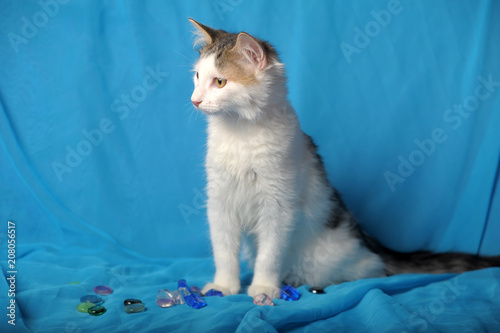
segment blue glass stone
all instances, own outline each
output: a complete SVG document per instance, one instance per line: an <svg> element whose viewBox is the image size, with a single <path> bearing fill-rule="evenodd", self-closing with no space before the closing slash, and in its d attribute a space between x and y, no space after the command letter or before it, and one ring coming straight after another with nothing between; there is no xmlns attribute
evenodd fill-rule
<svg viewBox="0 0 500 333"><path fill-rule="evenodd" d="M205 296L210 297L210 296L214 296L223 297L224 296L222 292L214 289L212 289L208 290L205 294Z"/></svg>
<svg viewBox="0 0 500 333"><path fill-rule="evenodd" d="M299 299L300 295L297 289L289 285L287 285L281 288L281 298L288 301L295 301Z"/></svg>
<svg viewBox="0 0 500 333"><path fill-rule="evenodd" d="M94 292L99 295L108 295L112 293L113 291L110 287L101 285L94 287Z"/></svg>
<svg viewBox="0 0 500 333"><path fill-rule="evenodd" d="M133 313L137 313L142 312L145 310L145 305L142 303L133 303L135 304L131 304L124 307L124 311L129 314Z"/></svg>
<svg viewBox="0 0 500 333"><path fill-rule="evenodd" d="M189 289L188 290L190 293L191 291L185 279L182 279L178 281L178 289L183 288Z"/></svg>
<svg viewBox="0 0 500 333"><path fill-rule="evenodd" d="M196 309L198 309L203 307L207 305L206 303L198 294L194 293L190 293L188 296L184 296L184 298L187 304L192 307Z"/></svg>
<svg viewBox="0 0 500 333"><path fill-rule="evenodd" d="M104 303L102 297L94 295L85 295L87 296L82 296L80 300L82 302L90 302L95 304L96 305L100 305Z"/></svg>
<svg viewBox="0 0 500 333"><path fill-rule="evenodd" d="M202 308L203 307L207 305L205 301L199 295L195 293L191 293L191 291L185 280L179 280L178 283L178 290L179 294L183 297L186 303L190 306L196 309Z"/></svg>

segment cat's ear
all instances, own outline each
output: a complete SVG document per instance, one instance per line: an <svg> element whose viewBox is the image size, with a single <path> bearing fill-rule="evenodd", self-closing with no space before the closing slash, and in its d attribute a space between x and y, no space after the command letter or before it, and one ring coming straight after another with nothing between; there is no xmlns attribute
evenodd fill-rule
<svg viewBox="0 0 500 333"><path fill-rule="evenodd" d="M194 45L195 46L199 44L203 44L207 45L212 44L215 38L217 32L216 30L202 24L198 22L191 18L189 18L189 20L196 29L195 32L198 38L195 40Z"/></svg>
<svg viewBox="0 0 500 333"><path fill-rule="evenodd" d="M266 67L267 61L266 53L261 43L246 33L243 32L238 35L236 43L232 51L238 53L243 56L243 59L247 66L249 65L254 66L254 68L262 69Z"/></svg>

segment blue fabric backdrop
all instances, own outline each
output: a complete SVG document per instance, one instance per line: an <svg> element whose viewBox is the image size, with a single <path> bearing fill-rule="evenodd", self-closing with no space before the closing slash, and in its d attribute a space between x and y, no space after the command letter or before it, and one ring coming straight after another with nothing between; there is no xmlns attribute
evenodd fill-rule
<svg viewBox="0 0 500 333"><path fill-rule="evenodd" d="M500 1L413 1L409 0L353 1L259 1L237 0L192 1L2 0L0 4L0 216L1 262L5 278L0 283L0 332L63 332L110 331L119 332L190 331L286 331L301 332L322 330L392 332L500 330L500 269L495 268L458 275L410 275L353 282L329 287L325 296L311 295L303 285L301 301L290 303L278 300L276 308L256 307L246 295L208 300L209 306L198 311L185 307L161 309L154 302L158 288L174 288L179 278L200 286L211 279L214 271L205 213L204 174L205 117L191 107L191 67L197 55L192 46L192 28L187 19L191 17L205 24L231 31L245 31L273 43L286 65L291 99L305 131L317 141L330 177L363 227L387 246L396 250L462 251L487 255L500 254L500 195L499 191L500 117ZM108 284L116 290L106 301L108 312L99 318L76 312L79 297L92 291L96 284ZM120 304L125 297L142 297L149 311L127 316ZM15 230L15 265L9 268L7 245ZM9 303L15 299L15 326L8 324ZM246 286L251 282L251 272L244 267L241 275ZM15 222L15 228L9 229L8 220Z"/></svg>

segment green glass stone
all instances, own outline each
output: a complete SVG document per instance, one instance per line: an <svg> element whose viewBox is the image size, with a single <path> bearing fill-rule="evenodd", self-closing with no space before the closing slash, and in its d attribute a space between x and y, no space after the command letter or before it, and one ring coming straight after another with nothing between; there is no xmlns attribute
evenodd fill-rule
<svg viewBox="0 0 500 333"><path fill-rule="evenodd" d="M131 314L132 313L137 313L141 312L145 310L145 305L142 303L133 303L135 304L131 304L124 307L124 311L127 313Z"/></svg>
<svg viewBox="0 0 500 333"><path fill-rule="evenodd" d="M88 309L91 307L95 306L95 304L90 302L82 302L77 306L77 310L80 312L84 313L88 313Z"/></svg>
<svg viewBox="0 0 500 333"><path fill-rule="evenodd" d="M95 316L99 316L105 313L106 312L106 308L98 305L99 306L93 306L88 309L88 313L91 315Z"/></svg>

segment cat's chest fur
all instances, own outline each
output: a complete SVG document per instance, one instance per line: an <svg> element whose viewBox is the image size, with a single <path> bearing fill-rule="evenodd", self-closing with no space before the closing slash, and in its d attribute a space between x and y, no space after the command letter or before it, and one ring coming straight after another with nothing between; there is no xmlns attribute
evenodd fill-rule
<svg viewBox="0 0 500 333"><path fill-rule="evenodd" d="M268 180L273 178L284 169L295 169L296 160L301 152L299 138L296 125L289 127L294 121L284 116L279 119L274 119L266 123L255 124L243 126L214 120L209 124L208 133L208 149L206 163L208 174L218 174L241 181L255 181L261 177Z"/></svg>
<svg viewBox="0 0 500 333"><path fill-rule="evenodd" d="M208 128L207 155L206 159L208 206L213 202L224 202L223 208L226 215L233 217L233 222L242 225L244 229L253 230L265 220L263 206L280 207L291 211L293 202L297 202L298 186L303 173L301 163L304 153L303 149L302 134L294 116L290 117L283 115L259 124L247 124L243 127L233 126L234 124L221 122L217 119L211 119ZM284 196L288 199L283 200Z"/></svg>

